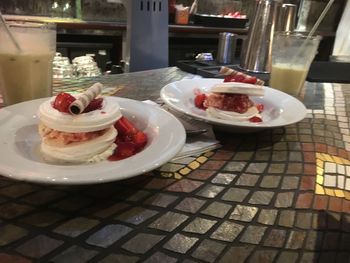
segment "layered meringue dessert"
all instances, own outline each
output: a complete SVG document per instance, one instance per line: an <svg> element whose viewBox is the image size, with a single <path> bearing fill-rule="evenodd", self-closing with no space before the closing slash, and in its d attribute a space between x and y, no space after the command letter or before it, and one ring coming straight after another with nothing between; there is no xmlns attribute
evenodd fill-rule
<svg viewBox="0 0 350 263"><path fill-rule="evenodd" d="M120 107L115 98L107 97L98 97L102 88L102 84L96 83L84 92L75 96L63 92L39 105L38 115L40 120L38 129L42 140L40 148L44 160L56 164L70 164L93 163L106 160L113 161L118 161L132 156L143 150L148 141L147 134L137 128L130 120L123 116Z"/></svg>
<svg viewBox="0 0 350 263"><path fill-rule="evenodd" d="M81 163L96 162L105 160L112 155L116 147L114 142L117 135L117 131L113 124L122 116L119 105L109 103L108 99L104 99L101 108L92 111L77 115L72 115L58 111L52 105L55 99L54 98L43 103L39 108L39 116L40 120L39 127L39 133L42 139L41 148L42 155L46 161L58 163Z"/></svg>
<svg viewBox="0 0 350 263"><path fill-rule="evenodd" d="M206 110L207 114L211 117L232 121L240 121L261 122L262 118L260 114L263 110L263 104L256 104L251 100L249 96L264 96L264 90L262 86L253 84L233 82L225 82L214 85L211 90L210 93L206 94L196 91L194 102L196 107Z"/></svg>
<svg viewBox="0 0 350 263"><path fill-rule="evenodd" d="M116 121L122 117L119 105L114 102L110 103L108 99L105 98L98 103L96 103L96 98L93 103L100 104L97 108L78 115L73 115L61 111L56 108L58 97L54 97L40 105L38 113L40 119L39 128L39 133L42 139L41 150L43 158L47 161L57 163L81 163L98 162L106 159L111 156L116 148L115 139L117 136L117 131L114 125Z"/></svg>

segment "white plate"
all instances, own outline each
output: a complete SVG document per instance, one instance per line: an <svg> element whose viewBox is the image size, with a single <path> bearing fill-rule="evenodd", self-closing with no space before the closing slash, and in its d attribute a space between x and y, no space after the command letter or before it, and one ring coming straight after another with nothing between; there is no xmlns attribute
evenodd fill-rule
<svg viewBox="0 0 350 263"><path fill-rule="evenodd" d="M138 101L122 98L112 97L108 97L109 100L118 102L120 104L122 113L133 122L136 126L147 134L149 139L147 145L142 151L135 155L126 159L118 161L106 161L92 164L72 165L53 165L44 162L40 155L39 150L40 138L37 130L38 120L36 112L40 104L49 98L47 98L21 103L1 109L0 110L0 174L15 179L42 183L61 184L82 184L101 183L129 178L157 168L171 159L181 150L184 145L186 137L185 131L182 124L172 115L162 109Z"/></svg>
<svg viewBox="0 0 350 263"><path fill-rule="evenodd" d="M181 112L194 118L200 120L207 122L230 131L249 132L270 128L275 128L295 123L305 118L307 112L305 106L297 99L283 92L264 86L265 94L263 97L259 97L249 96L254 102L264 104L264 110L262 113L263 122L257 123L246 121L232 121L220 119L208 116L206 111L197 108L194 104L194 99L195 97L194 90L198 89L205 93L209 93L213 85L224 82L222 79L215 79L205 78L203 79L197 79L177 81L169 84L163 87L160 93L162 100L171 108L176 111Z"/></svg>

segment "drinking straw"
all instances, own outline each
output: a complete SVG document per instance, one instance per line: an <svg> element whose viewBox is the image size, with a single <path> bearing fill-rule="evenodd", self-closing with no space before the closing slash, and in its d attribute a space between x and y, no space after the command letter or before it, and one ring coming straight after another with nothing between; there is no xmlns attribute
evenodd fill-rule
<svg viewBox="0 0 350 263"><path fill-rule="evenodd" d="M326 14L330 8L334 1L335 0L330 0L321 14L311 30L310 31L307 37L308 38L310 38L314 33L323 19Z"/></svg>
<svg viewBox="0 0 350 263"><path fill-rule="evenodd" d="M4 26L5 30L13 43L15 46L18 52L21 53L22 51L22 50L14 36L11 32L5 21L4 16L3 18L2 14L0 10L0 21L3 26Z"/></svg>
<svg viewBox="0 0 350 263"><path fill-rule="evenodd" d="M322 21L326 14L330 8L334 1L335 0L330 0L323 11L322 12L318 19L310 31L308 35L304 41L304 43L300 46L299 50L294 57L294 59L292 59L293 62L292 65L298 57L302 52L306 45L308 40L310 40L313 35L317 29L319 25Z"/></svg>

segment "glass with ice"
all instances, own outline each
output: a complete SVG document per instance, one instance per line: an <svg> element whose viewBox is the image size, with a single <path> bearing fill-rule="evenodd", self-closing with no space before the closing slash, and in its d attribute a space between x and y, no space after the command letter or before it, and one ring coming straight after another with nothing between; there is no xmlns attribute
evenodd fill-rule
<svg viewBox="0 0 350 263"><path fill-rule="evenodd" d="M56 28L55 24L31 22L9 22L8 26L12 35L13 35L20 47L19 51L7 33L1 32L0 35L0 91L3 96L5 105L10 105L21 102L38 98L47 97L52 95L52 63L56 48Z"/></svg>
<svg viewBox="0 0 350 263"><path fill-rule="evenodd" d="M310 66L317 52L321 36L314 36L308 37L299 33L295 33L277 32L274 37L272 48L272 65L269 85L273 88L280 90L294 96L298 95L304 85Z"/></svg>

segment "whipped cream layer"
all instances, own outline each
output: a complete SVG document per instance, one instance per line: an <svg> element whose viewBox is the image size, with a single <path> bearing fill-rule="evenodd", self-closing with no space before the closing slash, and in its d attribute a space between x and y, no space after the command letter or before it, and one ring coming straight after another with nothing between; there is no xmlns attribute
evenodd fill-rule
<svg viewBox="0 0 350 263"><path fill-rule="evenodd" d="M44 159L50 162L63 163L79 163L98 162L106 159L113 154L116 147L114 141L117 135L117 131L112 125L104 134L98 137L88 141L72 143L64 146L60 145L51 144L43 138L41 145L41 151L43 154Z"/></svg>
<svg viewBox="0 0 350 263"><path fill-rule="evenodd" d="M258 115L259 113L258 108L257 110L256 106L252 106L244 113L239 113L232 111L226 111L220 110L216 108L212 107L208 107L206 110L207 114L212 117L226 120L235 121L247 121L251 118Z"/></svg>
<svg viewBox="0 0 350 263"><path fill-rule="evenodd" d="M118 105L115 101L111 102L108 98L104 98L102 108L100 109L89 112L76 115L72 115L67 113L63 113L59 111L52 107L52 104L56 97L54 97L40 105L38 113L40 119L43 124L52 129L60 131L73 133L82 132L89 132L101 130L108 128L114 124L122 115L119 104Z"/></svg>

